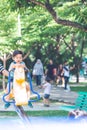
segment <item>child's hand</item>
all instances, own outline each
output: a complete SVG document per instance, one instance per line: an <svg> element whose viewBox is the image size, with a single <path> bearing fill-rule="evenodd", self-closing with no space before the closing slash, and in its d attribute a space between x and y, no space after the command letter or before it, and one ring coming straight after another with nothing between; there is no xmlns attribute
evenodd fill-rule
<svg viewBox="0 0 87 130"><path fill-rule="evenodd" d="M13 66L12 64L12 69L15 69L16 68L16 64L14 64Z"/></svg>
<svg viewBox="0 0 87 130"><path fill-rule="evenodd" d="M19 67L25 68L25 65L23 64L18 63L16 64L15 65L15 69L16 67L21 68Z"/></svg>
<svg viewBox="0 0 87 130"><path fill-rule="evenodd" d="M18 64L18 68L19 67L25 68L25 65L23 64Z"/></svg>

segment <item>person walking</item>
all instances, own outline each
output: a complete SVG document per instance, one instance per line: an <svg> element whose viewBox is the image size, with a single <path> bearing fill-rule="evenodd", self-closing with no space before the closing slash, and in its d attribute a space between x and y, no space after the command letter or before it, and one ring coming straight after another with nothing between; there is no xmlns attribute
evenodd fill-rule
<svg viewBox="0 0 87 130"><path fill-rule="evenodd" d="M63 88L64 86L64 76L63 65L61 63L58 67L57 74L57 78L56 82L57 86L61 81L62 83Z"/></svg>
<svg viewBox="0 0 87 130"><path fill-rule="evenodd" d="M37 60L33 68L33 76L35 76L36 81L36 85L39 87L41 87L41 80L44 73L43 70L43 65L40 59L37 59Z"/></svg>
<svg viewBox="0 0 87 130"><path fill-rule="evenodd" d="M56 68L54 64L53 65L53 60L51 59L50 58L49 63L47 66L46 72L45 73L47 77L49 77L53 82L55 80L56 74L57 69Z"/></svg>
<svg viewBox="0 0 87 130"><path fill-rule="evenodd" d="M70 71L71 70L75 68L75 65L72 67L71 68L66 60L64 63L63 72L64 70L64 89L70 91L70 88L68 82L69 84Z"/></svg>

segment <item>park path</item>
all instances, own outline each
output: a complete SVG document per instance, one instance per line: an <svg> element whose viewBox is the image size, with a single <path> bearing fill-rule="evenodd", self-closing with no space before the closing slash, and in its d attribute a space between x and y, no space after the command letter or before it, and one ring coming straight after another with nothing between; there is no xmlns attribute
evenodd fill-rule
<svg viewBox="0 0 87 130"><path fill-rule="evenodd" d="M65 88L58 86L60 87L52 86L51 94L50 98L51 100L50 107L44 107L43 102L39 102L38 100L38 102L34 102L33 104L33 108L31 108L27 106L24 107L25 110L33 110L31 111L36 110L58 110L59 106L62 104L67 104L65 103L70 104L74 104L76 99L78 95L77 93L72 91L68 91L68 92L63 89ZM0 111L14 111L14 108L12 104L8 109L4 109L4 102L2 100L2 93L0 96ZM34 90L38 92L39 93L42 98L43 96L43 89L39 88L34 85L32 86L34 86ZM32 96L34 96L33 93ZM56 102L51 102L54 101Z"/></svg>

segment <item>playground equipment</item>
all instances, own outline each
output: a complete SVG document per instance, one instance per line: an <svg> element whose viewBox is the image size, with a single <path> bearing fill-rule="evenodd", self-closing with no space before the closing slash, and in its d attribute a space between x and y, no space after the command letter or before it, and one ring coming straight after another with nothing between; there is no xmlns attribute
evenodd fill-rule
<svg viewBox="0 0 87 130"><path fill-rule="evenodd" d="M86 111L87 113L87 92L78 92L78 96L75 102L75 105L69 105L71 106L67 105L63 105L59 107L59 109L68 111L77 110Z"/></svg>
<svg viewBox="0 0 87 130"><path fill-rule="evenodd" d="M22 106L24 105L28 105L28 102L35 102L39 100L40 100L40 96L37 92L33 90L32 82L30 74L28 70L26 70L27 72L27 76L28 82L26 82L25 77L25 72L24 68L20 68L22 67L14 69L14 73L13 86L13 93L11 93L12 86L11 85L11 72L13 71L12 69L9 73L8 82L8 92L3 95L3 100L5 103L9 103L13 104L15 109L17 113L24 122L28 122L29 120L27 116L24 111L24 110ZM28 100L28 96L26 90L26 86L28 83L29 81L30 91L38 97L35 99ZM13 98L9 101L6 100L6 96L7 96L9 95L15 98Z"/></svg>
<svg viewBox="0 0 87 130"><path fill-rule="evenodd" d="M25 73L23 68L21 66L20 68L16 68L14 72L13 88L14 95L15 101L15 105L18 106L24 105L28 105L28 96L26 90L26 86L27 84L25 80Z"/></svg>

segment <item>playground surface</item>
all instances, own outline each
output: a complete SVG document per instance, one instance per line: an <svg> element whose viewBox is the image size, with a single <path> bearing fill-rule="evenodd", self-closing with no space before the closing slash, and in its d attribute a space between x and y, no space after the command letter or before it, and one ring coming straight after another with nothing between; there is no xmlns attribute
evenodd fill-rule
<svg viewBox="0 0 87 130"><path fill-rule="evenodd" d="M51 102L50 103L50 107L46 107L44 106L42 101L35 102L31 103L33 104L33 108L31 108L28 106L24 106L24 110L26 111L33 110L31 111L48 110L57 110L59 109L59 105L60 106L63 104L74 104L77 97L78 97L78 93L73 91L65 91L63 87L61 85L57 86L53 85L52 88L50 98ZM4 109L4 102L2 100L2 96L3 96L0 92L0 111L15 111L14 107L11 103L11 105L8 109ZM40 94L41 97L43 97L43 94L44 90L38 87L33 83L33 89ZM74 84L70 84L70 88L72 85L73 87L75 86L82 85L80 84L75 84L76 80L75 76L73 76L70 78L70 82L74 82ZM85 77L80 77L80 81L83 82L87 82L87 79L83 78ZM34 95L32 92L31 96L33 97Z"/></svg>
<svg viewBox="0 0 87 130"><path fill-rule="evenodd" d="M61 106L61 104L74 104L75 102L76 97L77 99L78 94L76 92L70 91L65 91L63 87L59 86L60 87L56 86L58 87L52 86L51 94L50 99L51 100L50 103L50 107L45 107L42 101L35 102L31 103L33 104L33 108L31 108L28 106L24 106L24 110L27 111L32 110L32 111L47 110L58 110L59 106ZM14 107L11 103L11 106L7 109L4 108L4 102L2 100L2 95L0 95L0 111L15 111ZM39 88L38 87L34 85L34 90L38 92L39 93L42 98L43 96L43 89ZM34 96L33 93L32 96Z"/></svg>

